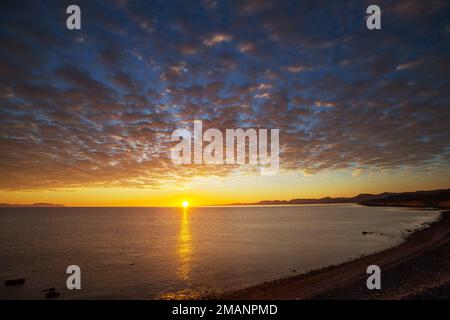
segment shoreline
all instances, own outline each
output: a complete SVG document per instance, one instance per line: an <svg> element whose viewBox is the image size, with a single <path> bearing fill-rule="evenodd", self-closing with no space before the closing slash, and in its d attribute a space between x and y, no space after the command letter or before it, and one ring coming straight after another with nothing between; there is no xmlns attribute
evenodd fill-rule
<svg viewBox="0 0 450 320"><path fill-rule="evenodd" d="M248 299L263 300L331 299L450 299L450 211L443 211L438 219L430 224L428 228L420 229L407 236L403 243L385 250L336 265L328 266L302 274L272 281L225 293L211 298L240 300ZM373 264L380 266L381 270L381 290L368 290L366 286L367 276L366 267Z"/></svg>

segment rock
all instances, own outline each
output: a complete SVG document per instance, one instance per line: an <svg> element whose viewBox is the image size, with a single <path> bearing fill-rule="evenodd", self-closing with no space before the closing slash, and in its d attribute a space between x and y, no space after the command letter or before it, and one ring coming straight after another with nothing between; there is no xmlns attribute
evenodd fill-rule
<svg viewBox="0 0 450 320"><path fill-rule="evenodd" d="M49 291L48 293L47 291L46 298L49 299L56 298L60 296L60 293L59 293L55 291Z"/></svg>
<svg viewBox="0 0 450 320"><path fill-rule="evenodd" d="M16 279L6 280L4 283L5 286L22 285L25 283L26 279L24 278L18 278L20 279Z"/></svg>

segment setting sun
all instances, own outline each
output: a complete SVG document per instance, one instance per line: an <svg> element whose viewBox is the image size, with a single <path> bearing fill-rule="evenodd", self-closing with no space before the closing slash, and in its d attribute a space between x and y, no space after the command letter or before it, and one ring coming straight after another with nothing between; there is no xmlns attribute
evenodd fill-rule
<svg viewBox="0 0 450 320"><path fill-rule="evenodd" d="M188 201L183 201L182 206L185 208L189 206L189 205Z"/></svg>

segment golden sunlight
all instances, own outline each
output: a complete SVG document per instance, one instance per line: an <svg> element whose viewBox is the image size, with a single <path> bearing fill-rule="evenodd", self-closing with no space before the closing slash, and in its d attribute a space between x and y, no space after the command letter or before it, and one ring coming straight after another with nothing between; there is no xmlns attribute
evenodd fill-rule
<svg viewBox="0 0 450 320"><path fill-rule="evenodd" d="M183 207L186 208L190 205L189 204L188 201L183 201L182 204Z"/></svg>
<svg viewBox="0 0 450 320"><path fill-rule="evenodd" d="M187 201L183 201L183 207L184 207L181 219L180 231L179 232L177 253L179 260L179 264L177 269L177 273L178 277L182 280L190 280L191 274L191 268L192 246L192 237L189 224L189 216L186 208L188 204ZM186 202L186 206L184 205Z"/></svg>

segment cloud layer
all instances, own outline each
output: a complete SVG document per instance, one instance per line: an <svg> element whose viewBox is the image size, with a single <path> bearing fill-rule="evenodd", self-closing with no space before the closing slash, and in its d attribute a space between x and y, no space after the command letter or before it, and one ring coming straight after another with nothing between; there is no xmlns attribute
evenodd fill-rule
<svg viewBox="0 0 450 320"><path fill-rule="evenodd" d="M280 164L283 171L311 174L327 170L350 169L356 170L406 168L414 170L448 166L450 162L449 98L450 50L450 5L445 1L382 1L382 31L368 31L365 26L365 9L368 4L360 1L243 1L164 1L158 2L118 0L114 1L79 1L82 13L82 31L70 31L65 28L65 9L71 2L57 1L2 1L0 13L0 188L8 190L42 189L83 186L121 186L158 188L170 184L186 181L195 176L225 176L239 168L232 166L174 166L170 160L170 134L175 128L192 127L193 120L203 120L204 128L280 128Z"/></svg>

